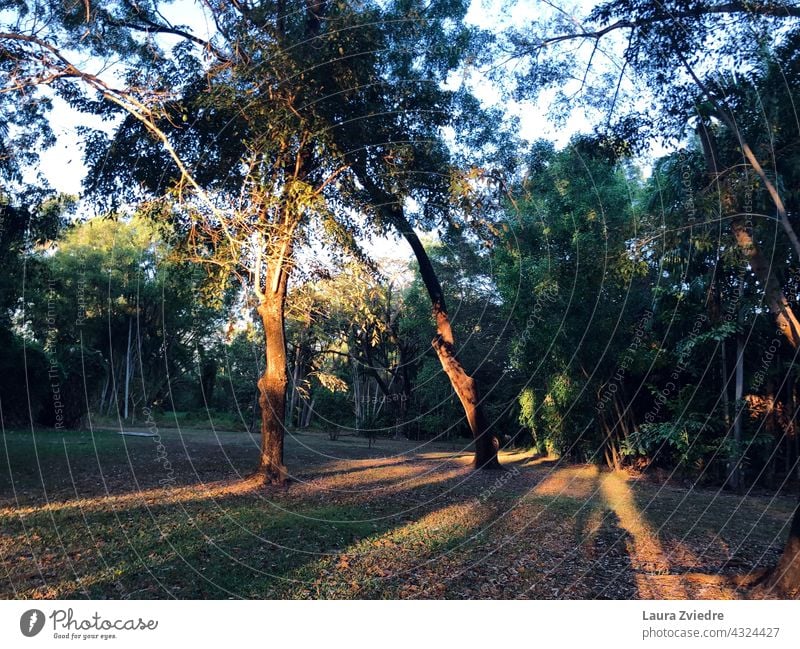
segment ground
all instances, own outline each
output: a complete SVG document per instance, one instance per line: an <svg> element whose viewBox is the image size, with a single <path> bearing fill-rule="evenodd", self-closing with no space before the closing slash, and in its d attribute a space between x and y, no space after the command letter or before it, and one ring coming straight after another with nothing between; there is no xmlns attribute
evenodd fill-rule
<svg viewBox="0 0 800 649"><path fill-rule="evenodd" d="M296 480L287 488L265 487L246 477L256 458L258 440L247 433L161 430L159 438L118 435L115 431L73 432L5 432L0 450L0 597L5 598L654 598L730 599L772 594L747 588L763 568L777 561L795 504L791 497L739 496L714 490L660 485L622 473L603 472L590 465L572 465L518 450L500 453L506 472L473 472L469 455L456 445L381 440L371 449L363 438L343 437L333 442L320 432L289 435L286 461Z"/></svg>

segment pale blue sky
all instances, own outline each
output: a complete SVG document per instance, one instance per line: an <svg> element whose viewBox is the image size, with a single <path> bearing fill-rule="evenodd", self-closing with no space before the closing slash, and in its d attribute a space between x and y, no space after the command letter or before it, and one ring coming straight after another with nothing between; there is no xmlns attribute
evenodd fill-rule
<svg viewBox="0 0 800 649"><path fill-rule="evenodd" d="M527 140L542 138L550 139L560 146L565 144L575 132L590 130L589 119L577 109L564 125L556 126L545 116L554 97L554 92L544 92L537 102L512 102L503 99L497 87L478 72L473 72L467 81L474 93L487 103L499 106L520 119L520 135ZM51 122L59 142L41 155L41 170L56 190L69 193L79 193L81 181L85 171L77 144L76 127L83 125L102 127L100 123L91 123L90 119L71 110L57 99ZM467 17L468 21L483 28L500 31L509 26L521 26L555 10L539 0L474 0ZM204 15L192 0L180 0L164 9L164 15L173 22L188 25L197 33L209 33L209 26ZM558 9L568 15L585 14L594 2L584 1L578 3L566 2L558 3Z"/></svg>

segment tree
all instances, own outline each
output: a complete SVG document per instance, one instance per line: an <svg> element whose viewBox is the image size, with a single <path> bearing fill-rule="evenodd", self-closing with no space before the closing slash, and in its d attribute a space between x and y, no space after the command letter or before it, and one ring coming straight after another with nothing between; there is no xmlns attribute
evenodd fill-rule
<svg viewBox="0 0 800 649"><path fill-rule="evenodd" d="M552 21L512 35L516 55L532 63L522 80L524 92L534 92L546 86L562 82L571 74L586 82L596 62L595 53L606 53L616 37L622 40L622 53L614 62L617 73L607 76L608 92L593 94L601 99L593 104L604 114L603 128L625 141L642 143L650 134L670 138L683 137L695 121L701 133L707 132L710 116L723 124L739 146L741 162L752 170L775 209L777 219L791 245L795 264L800 256L800 243L795 233L779 183L774 182L775 174L757 154L742 124L741 110L727 93L730 77L719 71L757 68L770 48L774 51L776 34L783 44L796 42L798 7L782 2L640 2L636 0L613 0L596 6L578 29L560 14ZM735 217L732 221L736 244L753 266L765 288L766 300L790 346L797 348L798 319L781 294L751 234ZM800 541L791 535L773 582L785 592L796 592L800 581ZM618 106L625 92L624 76L629 69L647 83L652 105L648 112L635 107L618 117ZM569 44L588 45L588 58L577 58L568 48ZM586 66L578 72L575 64ZM706 153L712 153L706 141Z"/></svg>
<svg viewBox="0 0 800 649"><path fill-rule="evenodd" d="M509 359L517 389L521 420L539 449L586 461L604 460L611 467L620 468L628 438L636 427L632 405L638 394L626 376L645 347L643 338L652 314L651 268L630 254L629 246L641 225L641 183L626 158L617 158L601 140L577 135L568 147L558 152L548 143L538 143L532 148L526 177L512 190L516 201L508 207L509 227L492 253L506 312L516 330ZM635 349L631 349L631 340L639 340Z"/></svg>
<svg viewBox="0 0 800 649"><path fill-rule="evenodd" d="M38 249L49 247L62 228L74 202L68 197L55 197L35 188L21 188L15 195L0 193L0 262L4 270L0 282L0 344L4 350L0 362L0 415L5 425L42 423L50 425L72 423L70 414L56 422L56 414L65 414L54 409L50 383L56 383L60 370L57 352L52 340L50 346L34 340L29 331L25 331L19 322L33 305L31 295L47 301L47 292L37 295L35 289L43 273L40 257L36 254ZM37 377L35 381L28 381L26 375ZM0 178L4 177L4 169L0 165ZM53 380L47 380L52 371Z"/></svg>
<svg viewBox="0 0 800 649"><path fill-rule="evenodd" d="M26 312L26 327L37 340L52 343L66 375L61 379L65 389L77 382L66 402L71 406L89 406L97 414L117 417L120 421L133 422L142 408L155 406L175 409L170 395L181 392L180 383L198 378L198 349L208 345L220 321L219 309L197 300L196 287L202 278L199 269L171 258L171 249L152 224L134 216L130 221L97 218L70 226L59 239L52 254L37 260L41 270L31 290L34 295L47 295L47 300L32 300Z"/></svg>
<svg viewBox="0 0 800 649"><path fill-rule="evenodd" d="M347 122L347 128L336 128L332 133L364 193L363 202L377 229L383 232L391 231L405 239L414 254L422 280L429 297L437 334L431 344L463 408L475 445L474 467L494 470L500 467L497 457L499 438L486 414L486 395L481 394L478 383L465 369L459 357L444 292L430 257L415 231L415 225L426 227L463 219L450 181L465 167L449 150L442 136L443 128L453 129L460 140L471 139L471 143L484 146L501 141L505 133L488 125L498 116L485 113L474 98L465 91L457 93L441 88L448 75L481 40L461 26L452 26L453 15L463 15L467 5L459 0L430 4L415 11L413 21L407 18L410 7L404 2L388 9L383 36L387 58L375 62L371 75L371 89L346 106L356 117ZM409 207L413 202L421 207L416 212ZM467 126L465 114L473 118Z"/></svg>

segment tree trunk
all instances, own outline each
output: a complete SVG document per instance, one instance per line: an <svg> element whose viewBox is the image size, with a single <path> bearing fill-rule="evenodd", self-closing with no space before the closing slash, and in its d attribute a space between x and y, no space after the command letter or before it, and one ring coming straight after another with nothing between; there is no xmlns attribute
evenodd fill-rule
<svg viewBox="0 0 800 649"><path fill-rule="evenodd" d="M302 421L302 428L308 428L310 425L314 410L315 397L313 395L310 401L305 401L305 408Z"/></svg>
<svg viewBox="0 0 800 649"><path fill-rule="evenodd" d="M351 356L350 363L351 361L354 406L355 428L355 434L358 435L360 430L362 399L361 386L356 359Z"/></svg>
<svg viewBox="0 0 800 649"><path fill-rule="evenodd" d="M743 395L744 384L743 371L744 342L743 335L739 331L737 338L735 377L735 409L733 429L734 447L731 459L731 468L729 474L729 485L735 491L740 492L742 487L741 463L742 433Z"/></svg>
<svg viewBox="0 0 800 649"><path fill-rule="evenodd" d="M103 415L103 409L105 405L106 396L108 392L111 381L111 373L110 369L108 365L106 365L105 370L106 375L104 385L101 394L98 409L97 411L99 415Z"/></svg>
<svg viewBox="0 0 800 649"><path fill-rule="evenodd" d="M777 323L780 330L795 350L800 343L800 324L783 292L781 287L771 269L769 261L764 258L744 224L741 220L737 219L732 222L732 229L739 247L744 253L755 275L764 286L764 298Z"/></svg>
<svg viewBox="0 0 800 649"><path fill-rule="evenodd" d="M785 597L800 598L800 504L795 511L789 533L789 537L777 566L773 570L767 583L770 588L776 590L780 595Z"/></svg>
<svg viewBox="0 0 800 649"><path fill-rule="evenodd" d="M733 219L731 226L738 247L742 250L754 273L764 287L764 298L777 323L779 329L796 351L800 345L800 325L774 274L770 265L761 253L742 219ZM786 545L780 560L770 578L771 584L783 594L794 596L800 591L800 505L795 511ZM714 182L719 179L716 150L711 132L706 123L702 119L697 130L708 168Z"/></svg>
<svg viewBox="0 0 800 649"><path fill-rule="evenodd" d="M251 434L256 432L257 427L258 417L260 408L259 404L260 396L260 390L257 385L258 381L256 379L256 388L253 393L253 397L251 406L252 410L251 423L250 421L249 431Z"/></svg>
<svg viewBox="0 0 800 649"><path fill-rule="evenodd" d="M123 418L127 422L129 414L129 394L130 382L132 371L131 366L132 358L131 360L132 350L131 346L132 340L132 317L129 317L129 325L127 342L125 375L124 388L124 404L123 408L124 412Z"/></svg>
<svg viewBox="0 0 800 649"><path fill-rule="evenodd" d="M794 414L792 420L792 431L794 442L794 451L793 456L795 471L795 476L798 481L800 481L800 431L798 431L796 420ZM793 380L791 397L792 407L792 412L796 413L798 408L796 391L796 387Z"/></svg>
<svg viewBox="0 0 800 649"><path fill-rule="evenodd" d="M785 232L796 254L800 257L800 242L790 222L786 208L776 186L772 183L738 127L735 121L724 108L719 107L715 114L735 135L740 145L740 149L763 184L775 206L779 221Z"/></svg>
<svg viewBox="0 0 800 649"><path fill-rule="evenodd" d="M430 259L421 242L403 213L402 207L394 203L380 199L388 197L369 178L361 177L362 181L390 219L393 226L408 242L418 262L421 276L432 303L432 310L436 325L436 335L432 343L444 371L462 405L474 442L474 453L473 466L479 469L496 470L501 468L497 455L500 445L498 436L493 432L484 411L484 407L475 378L467 373L457 357L452 329L445 303L444 294Z"/></svg>
<svg viewBox="0 0 800 649"><path fill-rule="evenodd" d="M437 324L437 334L432 343L443 369L449 378L450 382L464 409L467 421L473 436L475 451L473 462L474 468L489 469L501 469L497 456L499 448L499 438L492 432L483 407L475 379L467 374L456 355L452 330L442 296L437 300L431 292L434 316Z"/></svg>
<svg viewBox="0 0 800 649"><path fill-rule="evenodd" d="M400 363L398 370L400 378L400 384L398 392L400 396L400 399L397 410L397 415L395 427L394 439L400 439L404 436L406 429L406 420L409 404L411 397L411 391L410 387L411 383L406 359L406 355L401 348L399 357Z"/></svg>
<svg viewBox="0 0 800 649"><path fill-rule="evenodd" d="M111 387L112 391L110 396L106 416L113 416L116 412L116 418L120 418L119 389L119 384L122 378L122 366L119 362L112 372L112 380Z"/></svg>
<svg viewBox="0 0 800 649"><path fill-rule="evenodd" d="M730 405L728 391L728 384L729 380L727 359L726 350L726 340L723 339L720 344L721 353L722 391L723 410L726 429L730 429L731 420L730 411Z"/></svg>
<svg viewBox="0 0 800 649"><path fill-rule="evenodd" d="M285 282L280 282L277 291L268 290L257 309L264 329L266 366L263 374L257 383L260 392L259 403L261 411L261 450L258 470L266 482L273 484L284 484L288 477L284 461L284 429L286 398L286 390L288 382L284 328Z"/></svg>
<svg viewBox="0 0 800 649"><path fill-rule="evenodd" d="M289 401L288 414L288 419L287 423L290 427L295 425L295 412L298 395L298 387L300 379L300 368L302 359L301 348L298 346L295 351L294 365L292 375L292 382L290 386L291 393L291 397Z"/></svg>

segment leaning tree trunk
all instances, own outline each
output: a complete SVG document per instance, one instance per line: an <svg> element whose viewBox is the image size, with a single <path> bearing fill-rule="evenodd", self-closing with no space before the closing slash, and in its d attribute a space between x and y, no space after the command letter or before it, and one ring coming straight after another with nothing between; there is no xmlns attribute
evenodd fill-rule
<svg viewBox="0 0 800 649"><path fill-rule="evenodd" d="M286 290L286 281L278 281L277 290L270 290L269 283L257 310L264 328L266 366L263 374L258 382L261 417L261 448L258 472L268 484L284 484L288 476L284 461L284 446L286 390L288 384L284 324L284 313Z"/></svg>
<svg viewBox="0 0 800 649"><path fill-rule="evenodd" d="M462 405L474 440L475 452L473 463L475 468L488 469L501 469L498 459L499 439L493 431L486 415L476 380L467 373L457 357L454 336L445 303L443 291L425 249L410 224L403 218L404 223L401 232L412 247L418 262L423 281L428 291L436 324L437 333L432 343L443 369Z"/></svg>
<svg viewBox="0 0 800 649"><path fill-rule="evenodd" d="M403 213L402 208L377 186L364 172L360 178L393 226L408 242L417 260L422 279L430 298L436 325L436 335L432 343L444 371L461 403L474 440L474 455L473 464L474 468L494 470L502 468L498 459L499 439L493 431L485 411L476 380L467 373L457 356L454 337L445 302L443 291L430 259L419 238Z"/></svg>
<svg viewBox="0 0 800 649"><path fill-rule="evenodd" d="M760 252L747 228L741 222L733 221L733 230L738 244L744 252L756 276L764 287L766 302L775 319L780 331L796 351L800 345L800 324L771 269L770 265ZM790 530L789 537L778 565L773 572L769 581L770 586L782 594L792 596L800 596L800 505L795 512Z"/></svg>
<svg viewBox="0 0 800 649"><path fill-rule="evenodd" d="M779 330L796 352L800 346L800 324L773 271L772 266L761 252L745 221L740 218L734 218L731 223L731 229L738 247L743 254L757 278L764 288L764 299L775 319ZM784 595L791 596L800 596L800 504L795 511L789 533L789 537L778 564L769 576L767 582L769 586ZM712 134L705 121L701 119L697 131L703 150L707 166L713 182L719 182L718 158Z"/></svg>

